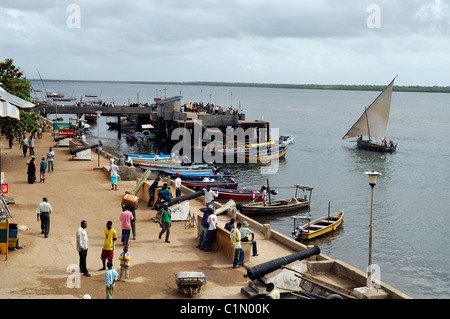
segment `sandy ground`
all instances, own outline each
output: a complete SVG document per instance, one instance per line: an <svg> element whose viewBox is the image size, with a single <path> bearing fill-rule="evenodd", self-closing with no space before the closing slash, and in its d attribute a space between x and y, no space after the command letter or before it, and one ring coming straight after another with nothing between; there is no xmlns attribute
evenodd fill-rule
<svg viewBox="0 0 450 319"><path fill-rule="evenodd" d="M8 260L0 253L0 298L80 298L87 293L94 299L105 299L104 271L99 271L102 265L100 258L106 222L111 220L120 237L115 249L115 267L117 271L118 257L123 248L120 239L121 232L119 218L121 211L121 199L126 190L131 191L136 183L132 181L119 181L119 191L113 191L105 173L94 169L97 165L97 154L93 153L93 161L72 161L67 148L55 149L55 170L47 174L45 183L28 184L26 172L29 156L24 157L16 141L10 150L7 141L1 139L1 168L5 175L5 182L9 184L9 192L6 196L14 199L15 204L9 205L12 216L10 222L29 227L24 231L19 231L19 244L24 248L9 252ZM150 219L155 216L155 212L142 203L137 211L137 239L129 242L131 258L130 277L129 282L117 282L113 298L130 298L134 299L149 298L184 298L188 296L179 293L176 285L175 274L181 271L203 271L208 281L195 298L243 298L239 290L248 284L248 280L244 278L245 268L232 269L230 259L218 252L207 253L195 248L197 241L196 228L186 228L184 221L173 223L170 244L158 239L159 225ZM92 277L81 277L80 287L68 288L67 281L71 274L66 270L79 262L75 242L75 232L84 218L88 223L89 248L87 259L87 265ZM49 237L45 238L40 232L40 224L36 219L36 208L45 195L53 208ZM50 132L44 132L43 138L35 140L35 151L38 168L41 158L54 143ZM101 158L101 166L107 166L109 162L106 158ZM76 282L69 280L72 285Z"/></svg>

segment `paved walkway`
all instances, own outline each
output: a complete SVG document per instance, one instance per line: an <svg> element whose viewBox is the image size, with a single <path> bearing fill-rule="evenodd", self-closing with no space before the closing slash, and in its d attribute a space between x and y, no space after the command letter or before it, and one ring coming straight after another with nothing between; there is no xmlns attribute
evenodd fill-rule
<svg viewBox="0 0 450 319"><path fill-rule="evenodd" d="M55 149L55 171L47 174L45 183L28 184L26 172L29 156L24 157L16 141L10 150L7 141L1 139L1 169L5 174L5 182L9 184L9 192L5 197L12 197L16 203L9 206L12 216L10 222L30 228L19 232L19 244L24 248L9 252L9 258L5 262L5 255L0 255L0 298L80 298L85 294L90 294L92 298L105 299L104 272L98 270L102 266L100 258L106 222L110 219L119 236L115 251L114 262L117 269L119 255L122 250L120 239L121 229L119 219L121 211L121 199L126 191L131 191L136 183L132 181L119 181L119 191L113 191L105 173L94 169L97 165L97 155L93 155L93 161L72 161L67 148ZM169 244L158 239L159 225L150 219L155 216L155 211L148 209L146 203L141 203L137 213L137 239L129 241L131 260L130 281L116 283L114 298L186 298L177 291L175 274L181 271L200 271L205 273L208 281L195 298L243 298L239 290L248 285L248 279L243 278L246 268L232 269L231 260L220 252L204 252L195 248L197 241L196 228L186 228L184 222L173 223ZM69 288L66 283L70 275L68 268L78 265L78 256L75 246L75 232L84 218L88 223L89 246L87 264L92 277L82 277L77 288ZM259 256L251 257L250 266L294 252L271 241L261 239L262 235L257 234ZM40 233L40 224L36 219L36 208L45 195L53 208L49 238L45 238ZM54 143L50 133L45 131L42 138L35 141L36 165L39 169L40 160ZM190 210L196 212L203 205L202 200L191 200ZM227 221L227 216L218 216L221 226ZM109 165L108 159L101 157L101 166ZM77 282L68 280L73 286Z"/></svg>

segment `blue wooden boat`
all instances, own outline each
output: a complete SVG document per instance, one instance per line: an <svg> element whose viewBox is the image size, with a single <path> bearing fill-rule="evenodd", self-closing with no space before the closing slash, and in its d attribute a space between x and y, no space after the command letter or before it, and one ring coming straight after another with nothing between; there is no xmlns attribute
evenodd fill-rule
<svg viewBox="0 0 450 319"><path fill-rule="evenodd" d="M183 164L180 163L179 165L165 164L139 162L139 163L136 164L142 169L147 170L163 171L184 172L194 172L196 171L201 172L199 171L211 172L214 168L214 166L210 166L206 164L181 165Z"/></svg>
<svg viewBox="0 0 450 319"><path fill-rule="evenodd" d="M123 154L126 155L132 158L132 159L136 158L149 159L162 158L166 158L170 159L171 157L171 155L167 155L160 152L160 154L159 155L155 154L133 154L127 153Z"/></svg>
<svg viewBox="0 0 450 319"><path fill-rule="evenodd" d="M231 174L226 174L227 172L223 174L218 174L211 172L213 171L199 172L195 171L191 172L186 172L171 170L167 170L162 172L165 173L163 174L173 177L171 178L175 178L175 175L178 173L181 179L184 180L204 180L205 178L214 179L226 178L231 177Z"/></svg>

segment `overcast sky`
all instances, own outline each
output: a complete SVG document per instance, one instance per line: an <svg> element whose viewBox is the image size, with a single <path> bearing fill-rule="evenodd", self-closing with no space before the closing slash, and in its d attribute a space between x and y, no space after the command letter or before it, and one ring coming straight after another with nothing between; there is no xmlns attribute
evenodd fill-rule
<svg viewBox="0 0 450 319"><path fill-rule="evenodd" d="M450 86L450 1L428 0L237 0L88 0L37 0L0 0L0 59L13 58L29 78L38 78L37 68L44 79L149 81L206 81L309 84L370 84L387 85L397 73L396 85Z"/></svg>

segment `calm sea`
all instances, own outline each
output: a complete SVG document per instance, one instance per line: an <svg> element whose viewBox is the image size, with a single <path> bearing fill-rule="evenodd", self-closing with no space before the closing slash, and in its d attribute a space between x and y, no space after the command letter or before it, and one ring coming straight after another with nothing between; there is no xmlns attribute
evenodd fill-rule
<svg viewBox="0 0 450 319"><path fill-rule="evenodd" d="M86 94L97 95L105 102L113 102L117 105L140 102L153 102L153 97L183 96L182 103L196 102L215 103L227 107L242 108L248 120L269 120L272 128L279 128L280 135L292 135L296 140L289 148L285 161L281 160L276 174L261 175L260 166L245 164L228 164L223 166L231 171L242 187L259 189L269 179L270 185L280 193L274 198L291 198L294 194L293 184L314 186L310 210L297 212L293 215L311 214L314 219L327 214L327 202L331 202L331 212L345 210L345 222L342 230L333 236L312 243L319 245L323 253L365 271L368 263L370 204L371 191L365 171L374 170L382 173L377 182L374 200L372 262L380 267L382 281L415 298L450 298L449 286L450 282L448 249L450 245L449 226L450 200L450 147L450 94L393 92L387 138L398 142L397 153L385 154L356 149L356 143L341 139L353 123L380 92L227 87L217 86L152 85L148 84L87 82L44 82L46 91L57 91L78 99ZM155 143L127 145L123 136L121 141L117 141L117 132L108 130L106 122L114 119L102 116L99 122L100 138L106 147L113 149L118 153L158 153L162 148ZM270 223L273 228L289 236L294 226L291 214L274 217L257 218L261 222ZM97 138L97 128L94 122L90 133L93 143ZM33 81L34 89L43 89L41 81Z"/></svg>

